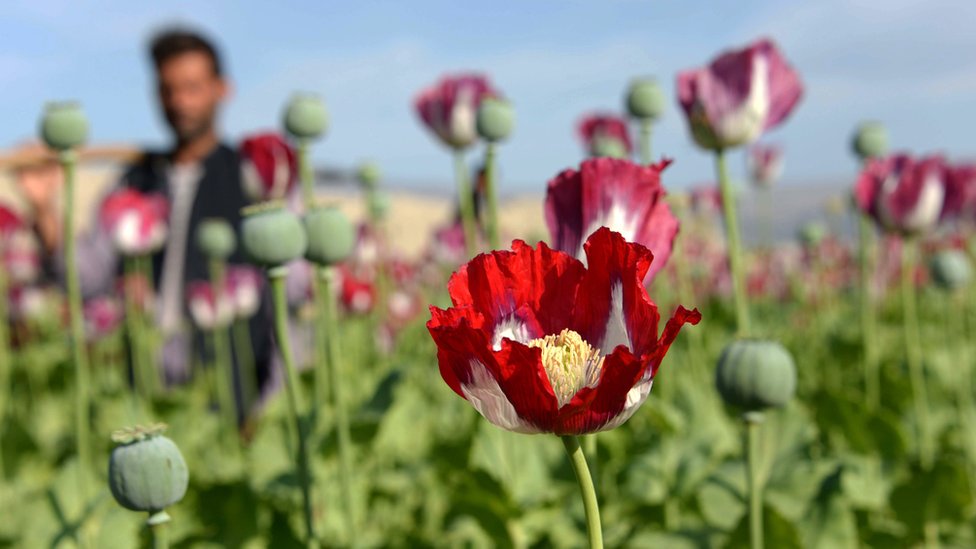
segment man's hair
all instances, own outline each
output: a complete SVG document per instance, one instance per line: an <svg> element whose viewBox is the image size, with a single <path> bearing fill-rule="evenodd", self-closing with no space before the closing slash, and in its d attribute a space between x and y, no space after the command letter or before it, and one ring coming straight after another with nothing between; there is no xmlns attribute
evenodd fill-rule
<svg viewBox="0 0 976 549"><path fill-rule="evenodd" d="M170 29L157 33L150 42L150 55L157 70L167 61L180 55L193 52L202 53L209 57L212 63L214 74L219 77L223 75L222 65L216 49L210 41L202 35L186 29Z"/></svg>

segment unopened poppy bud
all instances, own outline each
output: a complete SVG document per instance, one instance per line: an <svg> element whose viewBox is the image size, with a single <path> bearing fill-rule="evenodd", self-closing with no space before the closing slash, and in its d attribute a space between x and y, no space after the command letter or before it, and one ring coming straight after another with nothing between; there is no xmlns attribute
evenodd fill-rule
<svg viewBox="0 0 976 549"><path fill-rule="evenodd" d="M41 137L46 144L53 149L60 151L68 150L76 147L86 142L88 131L88 120L79 104L74 102L65 102L61 103L51 103L47 105L41 119L40 126Z"/></svg>
<svg viewBox="0 0 976 549"><path fill-rule="evenodd" d="M592 148L592 156L597 157L605 157L623 159L627 159L629 155L626 144L616 138L608 136L599 136L593 139Z"/></svg>
<svg viewBox="0 0 976 549"><path fill-rule="evenodd" d="M951 291L966 287L972 279L972 268L969 258L961 251L953 249L946 249L935 254L930 263L930 273L935 284L944 290Z"/></svg>
<svg viewBox="0 0 976 549"><path fill-rule="evenodd" d="M799 231L797 236L801 243L804 247L813 248L819 245L827 235L827 230L822 223L810 222L803 225Z"/></svg>
<svg viewBox="0 0 976 549"><path fill-rule="evenodd" d="M156 513L181 500L185 495L188 484L188 470L184 459L179 449L172 440L162 435L166 426L162 424L146 425L116 431L112 436L113 441L120 444L111 452L108 475L110 490L117 502L126 509L151 513Z"/></svg>
<svg viewBox="0 0 976 549"><path fill-rule="evenodd" d="M482 100L477 113L477 129L479 136L489 142L496 142L504 140L511 134L515 121L514 110L509 102L503 99L495 97L489 97Z"/></svg>
<svg viewBox="0 0 976 549"><path fill-rule="evenodd" d="M625 101L627 110L632 117L644 120L655 120L659 118L665 109L666 100L663 91L654 79L635 79L629 86Z"/></svg>
<svg viewBox="0 0 976 549"><path fill-rule="evenodd" d="M301 222L295 214L284 208L281 202L271 202L243 209L244 216L241 227L241 241L244 251L253 262L268 267L276 267L303 256L307 246L307 237Z"/></svg>
<svg viewBox="0 0 976 549"><path fill-rule="evenodd" d="M854 134L852 141L852 147L854 152L860 159L875 158L883 156L888 152L888 144L889 142L887 130L880 122L869 121L859 125Z"/></svg>
<svg viewBox="0 0 976 549"><path fill-rule="evenodd" d="M320 206L313 209L303 217L308 240L308 248L305 253L307 259L321 265L334 265L348 258L352 251L355 241L355 236L353 228L347 217L335 206Z"/></svg>
<svg viewBox="0 0 976 549"><path fill-rule="evenodd" d="M716 386L724 401L729 405L740 409L744 412L760 412L766 408L785 406L793 396L796 386L796 371L794 361L789 352L778 342L766 340L746 339L738 339L727 345L720 356L716 372Z"/></svg>
<svg viewBox="0 0 976 549"><path fill-rule="evenodd" d="M221 260L225 260L236 250L236 235L233 228L227 220L220 218L210 218L202 221L197 230L196 237L196 243L199 249L209 258Z"/></svg>
<svg viewBox="0 0 976 549"><path fill-rule="evenodd" d="M315 139L324 134L328 126L328 114L323 101L314 95L302 94L295 94L286 106L284 114L284 126L287 132L296 138L309 139Z"/></svg>
<svg viewBox="0 0 976 549"><path fill-rule="evenodd" d="M358 169L356 175L358 181L364 188L371 189L375 189L379 183L382 177L381 171L378 165L373 162L364 162Z"/></svg>

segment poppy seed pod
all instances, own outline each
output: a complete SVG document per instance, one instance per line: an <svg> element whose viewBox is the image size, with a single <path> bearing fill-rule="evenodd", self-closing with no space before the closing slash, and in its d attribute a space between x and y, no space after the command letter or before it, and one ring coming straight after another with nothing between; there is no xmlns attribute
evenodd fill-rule
<svg viewBox="0 0 976 549"><path fill-rule="evenodd" d="M233 228L227 220L220 218L210 218L202 221L196 232L196 243L199 249L209 258L221 260L225 260L236 250L236 235Z"/></svg>
<svg viewBox="0 0 976 549"><path fill-rule="evenodd" d="M389 210L390 204L390 200L387 194L380 192L376 192L371 194L368 205L370 216L374 219L383 219Z"/></svg>
<svg viewBox="0 0 976 549"><path fill-rule="evenodd" d="M323 101L315 95L295 94L286 106L283 119L285 129L288 133L297 138L306 139L315 139L324 134L328 126L328 113Z"/></svg>
<svg viewBox="0 0 976 549"><path fill-rule="evenodd" d="M335 206L321 206L314 208L304 216L304 224L308 240L308 247L305 253L306 258L318 264L327 266L336 264L348 258L352 251L355 241L355 236L353 228L347 217Z"/></svg>
<svg viewBox="0 0 976 549"><path fill-rule="evenodd" d="M284 208L280 202L272 202L244 209L244 218L241 225L241 241L244 251L252 261L267 267L276 267L303 256L307 246L307 237L301 221L295 214Z"/></svg>
<svg viewBox="0 0 976 549"><path fill-rule="evenodd" d="M40 122L40 131L43 141L51 148L60 151L69 150L82 144L86 141L88 132L88 121L80 105L74 102L63 102L61 103L51 103L46 106Z"/></svg>
<svg viewBox="0 0 976 549"><path fill-rule="evenodd" d="M622 159L626 159L629 155L623 142L613 137L598 137L594 139L592 147L592 157L602 157Z"/></svg>
<svg viewBox="0 0 976 549"><path fill-rule="evenodd" d="M662 90L654 79L637 79L632 81L628 89L625 101L627 110L632 117L643 120L656 120L662 115L665 108L666 101Z"/></svg>
<svg viewBox="0 0 976 549"><path fill-rule="evenodd" d="M482 101L477 114L477 129L479 136L489 142L497 142L507 139L513 129L515 121L514 110L509 102L503 99L495 97L488 97Z"/></svg>
<svg viewBox="0 0 976 549"><path fill-rule="evenodd" d="M802 226L798 233L798 238L804 247L815 248L823 241L827 234L827 230L822 223L810 222Z"/></svg>
<svg viewBox="0 0 976 549"><path fill-rule="evenodd" d="M716 372L716 386L723 399L727 404L741 409L745 412L759 412L766 408L783 406L793 397L796 386L796 370L792 356L780 343L768 340L738 339L726 346L720 357Z"/></svg>
<svg viewBox="0 0 976 549"><path fill-rule="evenodd" d="M932 278L936 285L945 290L951 291L966 287L972 279L972 267L966 254L958 250L948 249L939 252L933 257L929 265Z"/></svg>
<svg viewBox="0 0 976 549"><path fill-rule="evenodd" d="M381 171L378 165L373 162L365 162L357 168L356 177L361 186L370 189L375 189L378 185L382 177Z"/></svg>
<svg viewBox="0 0 976 549"><path fill-rule="evenodd" d="M888 136L886 128L879 122L870 121L860 124L853 135L852 144L852 148L856 155L861 159L874 158L884 156L888 151Z"/></svg>
<svg viewBox="0 0 976 549"><path fill-rule="evenodd" d="M113 441L119 444L110 455L108 476L111 493L119 504L128 510L156 513L181 500L185 495L188 484L188 470L184 459L179 449L172 440L162 435L166 425L156 424L145 427L139 426L116 431L112 436Z"/></svg>

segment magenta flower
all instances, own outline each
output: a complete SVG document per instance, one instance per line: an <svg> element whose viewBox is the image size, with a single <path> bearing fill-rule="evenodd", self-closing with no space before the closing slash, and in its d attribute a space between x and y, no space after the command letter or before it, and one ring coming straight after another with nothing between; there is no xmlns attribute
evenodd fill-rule
<svg viewBox="0 0 976 549"><path fill-rule="evenodd" d="M667 263L680 224L665 201L665 192L660 180L661 171L671 162L666 160L652 166L642 166L626 160L603 158L585 160L578 170L565 170L549 182L545 204L546 221L552 236L553 247L585 261L584 243L591 234L601 227L606 227L623 235L625 240L646 246L652 253L654 258L647 271L646 283Z"/></svg>
<svg viewBox="0 0 976 549"><path fill-rule="evenodd" d="M186 294L190 316L194 323L199 329L207 331L228 327L234 318L234 297L228 285L224 285L222 294L218 297L211 282L200 280L190 282L187 286Z"/></svg>
<svg viewBox="0 0 976 549"><path fill-rule="evenodd" d="M8 278L8 282L14 285L22 285L35 281L39 275L41 262L39 246L33 232L20 216L0 203L0 267Z"/></svg>
<svg viewBox="0 0 976 549"><path fill-rule="evenodd" d="M752 176L752 180L755 185L762 188L768 188L773 184L781 177L783 170L783 156L782 149L775 145L762 145L758 144L750 147L748 156L750 172Z"/></svg>
<svg viewBox="0 0 976 549"><path fill-rule="evenodd" d="M609 156L620 158L629 158L633 150L633 146L629 134L627 120L623 117L615 114L601 113L585 115L578 123L578 134L588 154L593 157Z"/></svg>
<svg viewBox="0 0 976 549"><path fill-rule="evenodd" d="M935 227L942 218L946 204L947 182L947 169L942 157L930 156L917 160L906 154L897 154L886 158L870 160L859 176L854 191L856 204L864 212L872 217L886 231L909 235L927 232Z"/></svg>
<svg viewBox="0 0 976 549"><path fill-rule="evenodd" d="M124 309L118 299L108 296L100 296L85 301L83 308L83 314L86 336L89 341L93 341L101 339L115 331L121 323L124 316Z"/></svg>
<svg viewBox="0 0 976 549"><path fill-rule="evenodd" d="M280 134L268 132L253 135L246 138L241 142L240 149L242 160L242 185L247 196L254 201L265 201L285 198L297 182L297 164L295 152L288 143Z"/></svg>
<svg viewBox="0 0 976 549"><path fill-rule="evenodd" d="M948 167L945 206L943 210L943 217L962 217L972 220L976 214L976 163L965 163Z"/></svg>
<svg viewBox="0 0 976 549"><path fill-rule="evenodd" d="M100 209L100 222L103 228L110 237L117 250L124 255L144 255L160 249L165 242L167 235L168 202L161 194L147 194L128 188L122 188L111 193L103 202Z"/></svg>
<svg viewBox="0 0 976 549"><path fill-rule="evenodd" d="M233 300L235 317L239 319L247 319L252 317L258 312L261 302L261 291L263 280L260 271L253 267L244 265L233 265L228 267L226 277L226 283Z"/></svg>
<svg viewBox="0 0 976 549"><path fill-rule="evenodd" d="M798 76L770 39L761 39L742 49L723 53L706 67L680 72L677 78L677 91L679 102L687 117L690 129L695 140L702 148L716 150L742 145L756 140L763 132L778 125L786 119L802 96L803 86Z"/></svg>
<svg viewBox="0 0 976 549"><path fill-rule="evenodd" d="M471 145L477 140L476 117L479 106L484 98L499 95L493 88L485 76L478 74L460 74L442 77L436 84L421 91L414 101L415 108L424 124L446 145L455 149L462 149Z"/></svg>

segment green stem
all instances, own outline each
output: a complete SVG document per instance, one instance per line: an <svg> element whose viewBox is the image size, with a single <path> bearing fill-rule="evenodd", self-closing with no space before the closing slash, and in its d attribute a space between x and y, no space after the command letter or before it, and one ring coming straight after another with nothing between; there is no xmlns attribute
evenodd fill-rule
<svg viewBox="0 0 976 549"><path fill-rule="evenodd" d="M308 460L305 431L300 415L304 409L299 390L297 369L294 362L288 330L287 296L285 282L288 269L282 265L268 271L273 298L275 334L280 353L285 366L284 375L290 422L293 426L297 452L296 459L296 472L302 493L304 518L306 530L306 544L313 547L316 543L311 493L311 473Z"/></svg>
<svg viewBox="0 0 976 549"><path fill-rule="evenodd" d="M921 346L917 312L917 299L914 281L917 249L915 240L907 236L903 242L901 284L904 320L903 324L906 347L906 357L913 394L920 463L926 470L932 463L932 454L930 446L929 433L928 401L925 377L922 363Z"/></svg>
<svg viewBox="0 0 976 549"><path fill-rule="evenodd" d="M495 178L496 174L495 165L495 143L490 142L486 144L485 157L485 177L486 187L485 191L487 204L486 221L486 230L490 248L493 250L499 249L500 244L498 220L498 215L497 192Z"/></svg>
<svg viewBox="0 0 976 549"><path fill-rule="evenodd" d="M299 138L297 145L297 157L299 168L299 173L302 187L304 204L305 210L308 211L313 205L315 196L314 185L314 173L309 155L309 141L304 138Z"/></svg>
<svg viewBox="0 0 976 549"><path fill-rule="evenodd" d="M876 330L876 318L874 302L872 298L871 283L874 267L873 227L870 218L858 212L860 288L860 313L865 391L867 405L871 409L877 409L880 404L880 374L875 352Z"/></svg>
<svg viewBox="0 0 976 549"><path fill-rule="evenodd" d="M247 411L257 396L257 375L253 353L253 349L248 319L235 319L232 335L235 353L238 360L239 374L242 382L243 408Z"/></svg>
<svg viewBox="0 0 976 549"><path fill-rule="evenodd" d="M9 407L8 397L13 393L10 387L12 377L11 372L12 364L9 344L7 300L8 296L8 288L5 269L0 265L0 497L5 487L6 476L2 450L3 428L5 427L6 413Z"/></svg>
<svg viewBox="0 0 976 549"><path fill-rule="evenodd" d="M461 219L465 240L466 252L469 257L474 256L477 250L477 221L475 217L474 200L464 158L464 150L455 148L454 155L455 173Z"/></svg>
<svg viewBox="0 0 976 549"><path fill-rule="evenodd" d="M761 423L761 415L747 414L744 419L746 434L746 467L749 510L750 539L751 549L760 549L764 548L763 524L762 487L759 472L759 430Z"/></svg>
<svg viewBox="0 0 976 549"><path fill-rule="evenodd" d="M749 315L743 267L742 247L737 216L736 199L727 170L724 151L719 149L716 153L716 168L719 181L725 227L728 244L728 260L732 281L737 324L736 322L738 336L746 336L750 331Z"/></svg>
<svg viewBox="0 0 976 549"><path fill-rule="evenodd" d="M69 150L60 153L60 161L64 176L64 202L63 223L64 261L69 310L71 351L75 372L75 412L76 448L80 466L79 477L79 488L82 501L88 501L88 485L87 478L91 470L90 424L89 419L90 406L89 371L85 342L81 297L76 259L76 244L74 236L74 193L76 153Z"/></svg>
<svg viewBox="0 0 976 549"><path fill-rule="evenodd" d="M125 320L126 330L129 342L129 353L132 363L132 373L137 393L147 406L151 401L151 383L148 376L150 375L144 360L143 345L143 324L140 318L139 306L133 289L136 283L134 279L139 276L136 264L137 258L127 256L124 260L124 268L126 272L128 283L125 288L124 296L125 302Z"/></svg>
<svg viewBox="0 0 976 549"><path fill-rule="evenodd" d="M169 545L168 534L168 523L172 520L164 509L163 511L152 513L147 521L150 531L152 546L153 549L168 549Z"/></svg>
<svg viewBox="0 0 976 549"><path fill-rule="evenodd" d="M642 165L650 165L652 162L652 138L653 120L650 118L640 119L639 136L640 148L641 153L640 155Z"/></svg>
<svg viewBox="0 0 976 549"><path fill-rule="evenodd" d="M232 358L230 352L229 332L227 326L222 326L217 323L213 329L214 354L216 389L221 414L228 442L232 442L238 439L238 427L236 405L234 393L234 380ZM214 299L214 315L216 320L219 316L219 311L226 296L225 287L225 266L222 261L211 260L209 266L210 276Z"/></svg>
<svg viewBox="0 0 976 549"><path fill-rule="evenodd" d="M589 545L590 549L603 549L603 543L602 530L598 502L594 486L585 457L577 437L570 435L560 436L577 478L583 502L587 526Z"/></svg>
<svg viewBox="0 0 976 549"><path fill-rule="evenodd" d="M351 482L353 474L351 460L352 445L349 422L344 401L341 368L342 349L340 344L341 338L338 328L338 312L335 294L332 290L335 280L335 267L324 266L319 269L326 301L324 328L325 328L328 352L328 370L336 423L340 464L340 485L342 504L346 514L346 523L349 546L356 546L357 520L352 498Z"/></svg>
<svg viewBox="0 0 976 549"><path fill-rule="evenodd" d="M313 273L313 287L315 307L315 332L313 336L315 354L314 371L314 383L313 387L315 404L314 410L324 411L329 404L328 385L329 367L327 333L326 323L327 319L328 296L326 295L331 289L325 280L320 268L316 267Z"/></svg>
<svg viewBox="0 0 976 549"><path fill-rule="evenodd" d="M157 355L156 350L159 343L153 328L154 324L150 320L149 316L139 308L137 317L142 324L140 347L139 351L142 356L143 363L147 370L147 378L150 394L156 394L162 385L161 372L157 366ZM151 258L148 254L136 257L136 265L139 275L145 280L147 293L153 288L153 271Z"/></svg>

